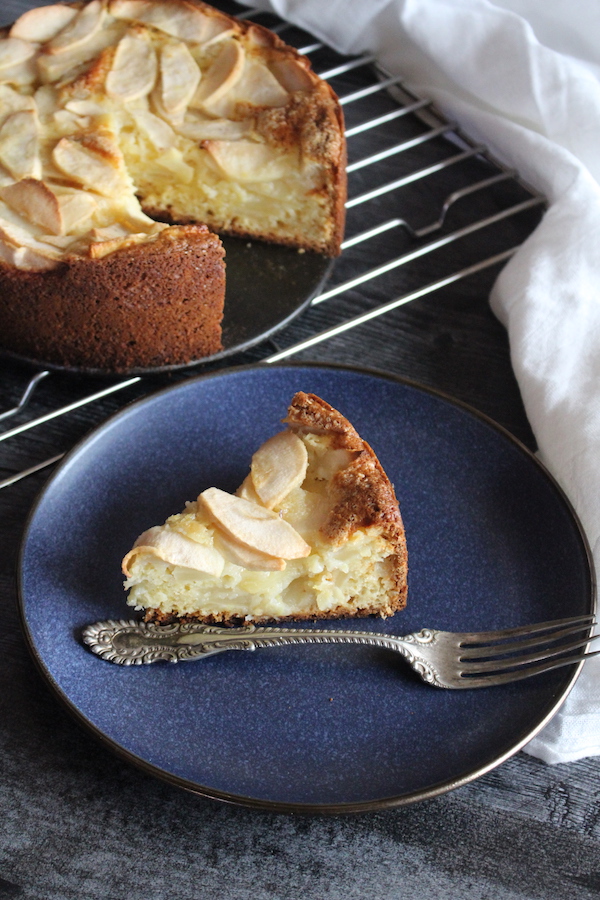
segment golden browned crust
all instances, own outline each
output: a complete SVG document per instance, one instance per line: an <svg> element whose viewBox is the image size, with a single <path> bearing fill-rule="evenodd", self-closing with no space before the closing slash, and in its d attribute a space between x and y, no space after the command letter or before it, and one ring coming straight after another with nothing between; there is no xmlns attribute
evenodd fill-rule
<svg viewBox="0 0 600 900"><path fill-rule="evenodd" d="M326 612L318 611L303 614L289 615L285 617L285 622L309 622L347 618L363 618L370 615L381 617L389 617L406 606L406 590L404 596L404 602L399 605L390 603L384 609L380 605L352 610L345 606L336 607ZM167 625L177 623L196 623L222 625L228 627L247 625L248 621L243 617L225 613L206 616L199 614L195 615L191 614L180 616L165 613L157 609L146 609L143 618L143 622L153 622L160 625ZM281 621L281 617L269 616L252 616L252 624L268 624Z"/></svg>
<svg viewBox="0 0 600 900"><path fill-rule="evenodd" d="M124 247L100 259L72 257L53 270L42 273L25 271L0 263L0 344L15 353L58 365L115 371L188 363L221 350L221 326L225 289L224 251L220 239L203 226L165 228L153 241Z"/></svg>
<svg viewBox="0 0 600 900"><path fill-rule="evenodd" d="M344 542L359 528L378 526L383 537L390 542L395 551L391 559L398 596L397 602L393 603L393 610L403 609L406 604L407 588L407 552L404 528L394 489L372 448L362 439L348 420L340 413L316 395L298 392L293 398L284 422L293 430L330 435L334 449L345 449L356 453L354 460L334 476L331 487L332 509L321 530L326 538L336 545Z"/></svg>

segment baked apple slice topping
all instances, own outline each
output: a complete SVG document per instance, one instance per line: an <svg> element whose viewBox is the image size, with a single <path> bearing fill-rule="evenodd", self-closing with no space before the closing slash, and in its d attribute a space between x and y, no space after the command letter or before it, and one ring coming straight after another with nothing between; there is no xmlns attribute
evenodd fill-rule
<svg viewBox="0 0 600 900"><path fill-rule="evenodd" d="M152 91L156 81L158 68L155 50L149 40L144 37L132 33L124 36L119 43L116 49L112 67L106 78L105 86L108 94L125 102L131 101L144 97Z"/></svg>
<svg viewBox="0 0 600 900"><path fill-rule="evenodd" d="M246 103L260 107L276 107L285 106L289 98L288 92L264 63L247 56L242 78L236 87L234 94L230 99L232 103Z"/></svg>
<svg viewBox="0 0 600 900"><path fill-rule="evenodd" d="M54 268L60 263L58 250L50 245L35 239L27 230L4 218L0 218L0 243L2 247L2 258L20 268L27 268L37 270L49 269Z"/></svg>
<svg viewBox="0 0 600 900"><path fill-rule="evenodd" d="M276 60L270 65L273 73L282 87L290 93L297 91L309 91L314 85L316 78L306 68L301 61L294 59L286 59L282 60Z"/></svg>
<svg viewBox="0 0 600 900"><path fill-rule="evenodd" d="M224 558L218 551L211 547L200 543L176 531L158 525L149 529L139 536L132 549L123 560L123 573L129 578L131 565L137 556L150 553L168 564L187 567L217 577L221 575L224 564Z"/></svg>
<svg viewBox="0 0 600 900"><path fill-rule="evenodd" d="M37 51L37 47L28 41L13 37L0 39L0 71L16 66L28 60L34 56Z"/></svg>
<svg viewBox="0 0 600 900"><path fill-rule="evenodd" d="M52 155L53 160L58 169L76 182L98 193L108 197L118 196L124 188L124 179L118 165L114 160L93 149L87 147L82 140L75 138L63 138L55 145Z"/></svg>
<svg viewBox="0 0 600 900"><path fill-rule="evenodd" d="M305 478L308 464L308 453L302 440L293 432L286 430L275 435L264 443L253 455L251 465L251 478L253 487L262 504L270 509L280 504L291 491L301 485Z"/></svg>
<svg viewBox="0 0 600 900"><path fill-rule="evenodd" d="M129 111L136 124L146 136L150 142L159 153L162 153L173 147L176 142L176 135L172 127L163 119L146 110L133 108Z"/></svg>
<svg viewBox="0 0 600 900"><path fill-rule="evenodd" d="M227 561L249 570L256 571L284 571L287 562L282 558L269 555L246 546L228 537L222 530L215 535L215 546Z"/></svg>
<svg viewBox="0 0 600 900"><path fill-rule="evenodd" d="M173 127L177 133L193 141L202 142L208 140L217 140L238 141L251 135L254 130L255 124L253 118L246 118L242 120L235 120L224 118L213 118L194 112L187 112L182 122L172 123Z"/></svg>
<svg viewBox="0 0 600 900"><path fill-rule="evenodd" d="M210 155L223 174L233 180L241 182L252 182L269 181L285 177L294 171L293 157L283 155L267 145L249 140L230 141L224 140L206 140L202 145Z"/></svg>
<svg viewBox="0 0 600 900"><path fill-rule="evenodd" d="M198 500L218 528L222 529L226 536L251 549L270 556L287 560L306 557L311 553L310 547L291 525L275 513L255 503L230 494L215 487L211 487L200 494Z"/></svg>
<svg viewBox="0 0 600 900"><path fill-rule="evenodd" d="M29 10L21 15L10 28L9 36L36 43L44 43L51 40L68 25L78 12L78 9L60 4L54 4L48 6L40 7Z"/></svg>
<svg viewBox="0 0 600 900"><path fill-rule="evenodd" d="M169 44L162 48L160 60L162 104L168 116L177 115L184 112L197 89L201 76L200 70L186 44L178 42Z"/></svg>
<svg viewBox="0 0 600 900"><path fill-rule="evenodd" d="M191 99L189 105L193 108L201 107L209 110L233 88L240 78L244 69L245 55L243 47L234 38L224 41L218 54L204 74L197 90Z"/></svg>
<svg viewBox="0 0 600 900"><path fill-rule="evenodd" d="M2 110L2 122L9 115L15 112L27 110L36 112L36 104L33 97L19 93L7 84L0 84L0 107Z"/></svg>
<svg viewBox="0 0 600 900"><path fill-rule="evenodd" d="M42 173L41 161L39 151L38 121L36 112L28 108L14 113L7 117L0 128L0 162L9 172L16 179L27 177L40 178Z"/></svg>
<svg viewBox="0 0 600 900"><path fill-rule="evenodd" d="M6 186L0 189L0 196L9 206L30 222L38 225L51 234L58 235L63 234L63 220L57 195L43 182L33 178L27 177L15 183Z"/></svg>
<svg viewBox="0 0 600 900"><path fill-rule="evenodd" d="M66 235L72 232L76 229L83 230L89 223L90 219L97 207L97 201L94 196L86 192L77 191L77 192L58 195L58 200L63 228L62 233Z"/></svg>
<svg viewBox="0 0 600 900"><path fill-rule="evenodd" d="M90 0L92 1L82 8L57 35L45 45L44 52L52 55L59 54L78 49L96 35L101 29L106 10L100 0Z"/></svg>
<svg viewBox="0 0 600 900"><path fill-rule="evenodd" d="M204 13L197 7L182 0L168 0L168 2L147 2L147 0L112 0L109 7L109 11L115 18L136 21L149 25L174 37L195 43L201 43L209 37L214 37L215 25L210 21L213 17ZM226 27L223 23L221 30Z"/></svg>

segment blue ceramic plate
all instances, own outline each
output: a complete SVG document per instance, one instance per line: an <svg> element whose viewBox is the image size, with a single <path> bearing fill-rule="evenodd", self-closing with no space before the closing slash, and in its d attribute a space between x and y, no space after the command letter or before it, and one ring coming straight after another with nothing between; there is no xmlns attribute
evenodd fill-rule
<svg viewBox="0 0 600 900"><path fill-rule="evenodd" d="M83 626L99 619L132 617L123 593L120 560L137 535L213 484L233 491L245 476L253 450L276 430L296 389L317 393L345 414L375 449L397 490L407 534L410 572L408 609L387 620L353 620L356 627L402 634L427 626L458 631L514 626L593 610L594 582L587 545L569 504L551 478L530 453L492 422L447 398L392 377L354 370L305 366L239 368L186 382L130 406L97 430L70 454L44 489L28 523L21 558L21 606L26 636L45 677L78 718L121 755L152 773L203 795L270 809L338 812L374 809L424 799L471 780L511 756L554 714L580 670L573 666L507 686L476 691L443 691L423 685L398 657L373 648L330 646L272 648L252 653L221 654L200 662L123 668L101 660L85 648L80 637Z"/></svg>

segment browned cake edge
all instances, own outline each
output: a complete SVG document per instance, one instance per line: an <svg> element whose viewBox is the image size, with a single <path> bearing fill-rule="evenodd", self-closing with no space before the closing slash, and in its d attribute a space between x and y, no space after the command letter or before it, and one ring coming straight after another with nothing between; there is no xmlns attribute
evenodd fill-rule
<svg viewBox="0 0 600 900"><path fill-rule="evenodd" d="M335 475L332 481L332 510L321 530L333 544L343 543L359 528L379 526L382 535L394 548L394 577L398 591L397 600L392 603L394 611L405 607L407 592L407 548L404 528L395 491L374 451L342 414L316 395L298 391L293 398L284 421L292 430L326 434L332 438L332 447L356 452L356 457L350 464Z"/></svg>
<svg viewBox="0 0 600 900"><path fill-rule="evenodd" d="M225 292L224 250L220 239L204 226L176 226L160 233L154 241L123 247L99 260L73 256L49 272L27 272L0 262L0 345L20 355L59 365L116 372L188 363L221 350L221 329Z"/></svg>

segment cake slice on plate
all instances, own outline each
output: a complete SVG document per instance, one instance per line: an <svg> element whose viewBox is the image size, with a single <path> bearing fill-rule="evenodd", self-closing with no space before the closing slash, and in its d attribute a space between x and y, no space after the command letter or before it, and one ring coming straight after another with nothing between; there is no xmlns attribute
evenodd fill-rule
<svg viewBox="0 0 600 900"><path fill-rule="evenodd" d="M288 620L293 621L369 615L390 616L407 604L407 555L404 530L394 490L375 454L344 416L316 395L299 392L293 398L285 421L287 428L270 438L253 454L250 472L234 496L214 486L203 491L185 510L141 534L122 562L129 605L144 611L145 620L166 624L177 620L232 624Z"/></svg>

